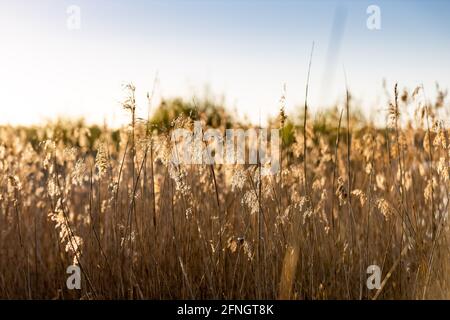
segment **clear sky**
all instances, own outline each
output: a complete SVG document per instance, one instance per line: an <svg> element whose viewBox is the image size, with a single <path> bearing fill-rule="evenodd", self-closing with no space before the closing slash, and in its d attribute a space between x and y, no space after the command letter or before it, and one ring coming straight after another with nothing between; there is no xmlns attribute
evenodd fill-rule
<svg viewBox="0 0 450 320"><path fill-rule="evenodd" d="M207 84L214 95L224 95L227 106L237 109L239 115L247 114L254 121L277 113L282 87L286 83L288 112L303 103L309 56L311 45L315 41L310 88L311 105L314 110L343 96L344 86L343 65L346 70L349 86L355 96L365 102L367 113L375 113L379 108L377 97L382 93L382 78L386 79L389 86L398 81L401 87L413 88L422 82L432 91L436 80L444 87L450 87L450 2L445 0L417 1L388 0L356 1L278 1L224 0L216 1L194 0L189 1L47 0L0 0L0 123L35 123L60 116L83 116L90 122L102 122L104 118L113 125L126 121L118 103L124 95L120 85L130 81L137 85L142 117L146 113L145 92L151 90L156 72L159 78L158 95L164 97L201 95ZM381 30L369 30L366 25L368 5L378 5L381 11ZM69 5L80 7L80 29L70 30L67 26Z"/></svg>

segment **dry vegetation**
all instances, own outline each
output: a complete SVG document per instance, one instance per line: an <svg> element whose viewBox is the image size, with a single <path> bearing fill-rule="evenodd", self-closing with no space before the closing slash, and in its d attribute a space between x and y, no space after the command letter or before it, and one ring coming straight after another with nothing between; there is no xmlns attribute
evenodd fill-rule
<svg viewBox="0 0 450 320"><path fill-rule="evenodd" d="M449 228L448 222L450 181L449 176L450 144L445 94L440 91L435 103L426 102L422 88L400 94L396 88L386 109L386 128L379 128L370 123L358 123L352 115L355 108L349 96L342 112L336 111L328 116L337 120L324 127L310 117L298 122L285 117L283 106L278 120L272 122L282 133L282 171L277 175L260 177L259 165L175 165L170 160L170 129L192 126L192 117L180 116L165 130L157 130L146 122L136 120L135 87L128 86L128 95L123 107L130 113L130 126L116 131L106 128L94 129L71 123L31 128L0 127L0 298L127 299L230 298L343 299L450 299ZM82 290L68 290L66 268L74 262L82 269ZM366 268L374 263L382 268L382 288L368 291ZM409 119L405 110L415 108L416 116ZM198 113L195 117L207 122L204 114ZM225 124L218 122L218 129L225 130Z"/></svg>

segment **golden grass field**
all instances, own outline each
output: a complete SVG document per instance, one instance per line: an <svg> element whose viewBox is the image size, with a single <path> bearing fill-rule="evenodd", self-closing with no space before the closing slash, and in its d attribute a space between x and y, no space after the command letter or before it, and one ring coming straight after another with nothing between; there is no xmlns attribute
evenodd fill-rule
<svg viewBox="0 0 450 320"><path fill-rule="evenodd" d="M424 95L423 88L402 92L395 87L391 89L391 104L384 106L387 122L381 127L353 115L360 107L348 96L344 106L330 110L324 120L307 113L306 104L300 107L301 120L286 115L282 104L279 118L269 122L270 128L279 128L281 136L281 172L271 176L260 176L261 165L176 165L170 161L171 148L170 135L175 128L190 128L194 119L224 131L226 127L249 126L238 122L216 110L211 114L200 108L195 115L169 111L165 127L136 117L135 88L129 84L124 107L130 116L130 123L119 129L85 125L81 122L60 122L30 127L0 126L0 298L7 299L362 299L450 299L450 236L448 223L450 182L450 141L447 114L450 106L440 90L434 103L421 99ZM76 263L82 271L81 291L66 288L67 267ZM378 265L382 271L380 289L369 290L366 284L369 265ZM414 109L416 115L410 118L405 111Z"/></svg>

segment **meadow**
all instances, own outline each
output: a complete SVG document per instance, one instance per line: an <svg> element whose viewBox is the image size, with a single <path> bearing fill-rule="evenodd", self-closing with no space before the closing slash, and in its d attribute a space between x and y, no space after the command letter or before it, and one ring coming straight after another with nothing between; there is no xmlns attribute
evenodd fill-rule
<svg viewBox="0 0 450 320"><path fill-rule="evenodd" d="M170 160L173 149L170 133L179 128L191 129L194 120L224 132L228 128L249 128L251 124L236 120L226 109L206 101L167 100L154 107L148 94L150 117L138 118L134 85L127 85L123 107L129 115L129 122L119 129L85 125L83 121L61 121L39 126L0 126L0 298L5 299L450 299L450 237L448 221L450 188L450 146L448 122L449 104L443 91L438 88L435 100L427 100L422 86L410 91L390 88L390 102L384 107L386 122L381 126L357 116L361 109L348 93L342 105L331 108L323 118L310 114L307 104L298 108L300 116L286 115L283 96L280 100L279 117L268 122L267 127L280 129L280 171L273 175L261 175L262 164L177 164ZM69 290L66 285L67 266L78 265L82 273L80 290ZM369 289L367 267L377 265L382 272L380 287Z"/></svg>

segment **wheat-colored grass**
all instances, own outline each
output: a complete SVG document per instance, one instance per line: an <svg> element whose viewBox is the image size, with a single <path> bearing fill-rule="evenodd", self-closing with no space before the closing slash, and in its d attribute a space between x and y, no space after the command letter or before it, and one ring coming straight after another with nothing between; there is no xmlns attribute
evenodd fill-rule
<svg viewBox="0 0 450 320"><path fill-rule="evenodd" d="M227 299L272 298L295 299L450 299L449 230L450 146L448 122L439 116L448 106L444 100L436 104L419 102L423 87L401 98L396 86L386 114L388 121L386 128L352 118L352 111L358 108L347 95L345 114L337 109L329 114L331 121L325 128L310 116L297 122L286 116L283 105L281 114L282 152L282 172L273 176L260 176L260 165L177 165L169 160L173 150L169 132L177 127L191 128L193 118L180 117L163 131L153 130L147 123L136 120L135 87L128 85L129 94L124 106L130 113L130 126L118 130L89 128L79 123L62 123L30 128L3 126L0 130L0 298L62 299L202 299L206 298ZM67 290L66 285L66 268L75 262L82 270L82 290ZM382 269L382 288L368 291L366 268L374 263ZM409 119L401 110L417 107L417 118Z"/></svg>

